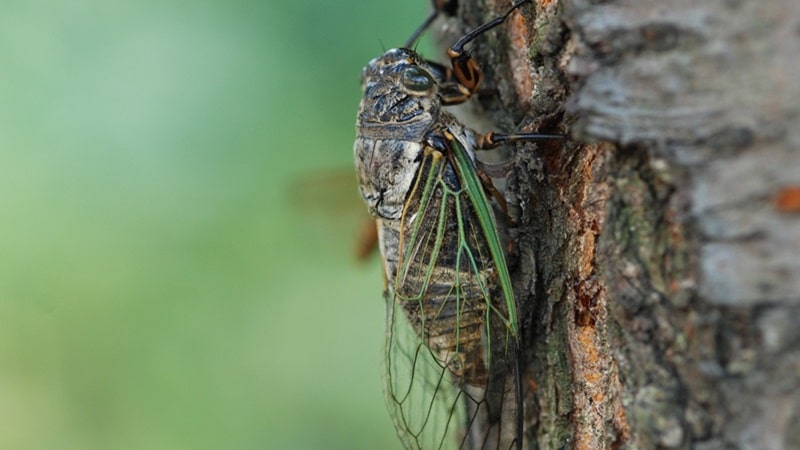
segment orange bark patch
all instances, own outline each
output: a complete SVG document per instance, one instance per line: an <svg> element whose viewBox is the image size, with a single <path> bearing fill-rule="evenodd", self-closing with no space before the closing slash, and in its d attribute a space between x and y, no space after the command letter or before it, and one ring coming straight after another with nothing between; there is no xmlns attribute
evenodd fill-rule
<svg viewBox="0 0 800 450"><path fill-rule="evenodd" d="M800 212L800 186L788 186L780 189L776 194L773 202L776 210L780 212L789 213L793 213Z"/></svg>
<svg viewBox="0 0 800 450"><path fill-rule="evenodd" d="M535 393L534 394L538 391L539 387L537 382L532 377L528 377L528 387L531 393Z"/></svg>
<svg viewBox="0 0 800 450"><path fill-rule="evenodd" d="M581 159L571 173L575 176L572 185L564 187L561 194L563 201L571 206L567 217L575 238L572 242L570 252L574 261L574 276L570 294L575 313L575 319L568 332L570 356L573 372L573 419L575 440L572 448L589 450L608 448L611 442L617 448L629 439L628 425L619 395L620 385L616 364L609 350L606 325L608 320L607 304L608 300L603 278L597 271L597 247L604 223L606 204L611 193L605 181L595 178L596 170L604 164L605 155L613 148L599 144L584 146ZM613 424L614 436L609 436L609 424Z"/></svg>
<svg viewBox="0 0 800 450"><path fill-rule="evenodd" d="M585 362L589 364L596 364L598 360L598 350L594 341L595 335L593 327L579 327L577 338L584 351ZM595 374L587 374L586 380L591 381L597 381L600 377Z"/></svg>
<svg viewBox="0 0 800 450"><path fill-rule="evenodd" d="M574 404L576 440L574 448L584 450L602 448L602 433L596 432L603 426L607 412L606 398L604 392L607 382L607 375L604 358L600 358L599 341L596 328L592 326L578 327L572 347L575 371L576 394Z"/></svg>
<svg viewBox="0 0 800 450"><path fill-rule="evenodd" d="M517 11L508 18L508 35L511 41L509 48L509 60L512 78L513 78L519 100L523 107L527 108L533 93L533 81L528 59L528 50L530 46L530 36L527 21L523 15Z"/></svg>
<svg viewBox="0 0 800 450"><path fill-rule="evenodd" d="M617 434L615 441L611 443L611 448L614 449L620 448L626 442L630 439L630 428L627 419L627 415L620 399L618 397L614 403L614 416L613 421ZM615 380L618 385L619 380Z"/></svg>

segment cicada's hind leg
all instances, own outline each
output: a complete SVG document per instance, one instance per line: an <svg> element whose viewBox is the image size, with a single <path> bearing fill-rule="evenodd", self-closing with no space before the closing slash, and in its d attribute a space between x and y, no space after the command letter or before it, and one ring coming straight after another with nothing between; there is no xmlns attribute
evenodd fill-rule
<svg viewBox="0 0 800 450"><path fill-rule="evenodd" d="M560 134L523 133L509 134L505 134L489 132L482 135L477 135L476 140L476 150L489 150L505 144L514 143L542 141L555 140L565 140L567 136Z"/></svg>

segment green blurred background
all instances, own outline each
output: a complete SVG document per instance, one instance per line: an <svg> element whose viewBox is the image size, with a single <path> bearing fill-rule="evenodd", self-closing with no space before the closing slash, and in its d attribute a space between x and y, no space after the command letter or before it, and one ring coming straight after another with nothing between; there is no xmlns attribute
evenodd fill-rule
<svg viewBox="0 0 800 450"><path fill-rule="evenodd" d="M361 66L387 47L400 45L429 10L427 1L177 1L127 0L25 1L4 0L0 6L0 449L373 449L398 447L380 390L380 357L383 328L382 283L377 256L359 264L352 254L360 223L351 157Z"/></svg>

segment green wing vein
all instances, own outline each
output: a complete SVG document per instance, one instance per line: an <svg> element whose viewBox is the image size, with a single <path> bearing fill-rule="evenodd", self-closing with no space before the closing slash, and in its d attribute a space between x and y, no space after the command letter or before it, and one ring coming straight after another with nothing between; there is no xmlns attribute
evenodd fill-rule
<svg viewBox="0 0 800 450"><path fill-rule="evenodd" d="M456 139L451 139L448 155L427 148L412 190L407 199L400 225L399 258L396 279L391 281L387 291L387 329L385 390L392 417L406 447L422 449L509 448L500 431L489 429L499 426L499 411L513 390L508 382L510 346L514 346L518 335L515 305L504 253L491 208L469 154Z"/></svg>

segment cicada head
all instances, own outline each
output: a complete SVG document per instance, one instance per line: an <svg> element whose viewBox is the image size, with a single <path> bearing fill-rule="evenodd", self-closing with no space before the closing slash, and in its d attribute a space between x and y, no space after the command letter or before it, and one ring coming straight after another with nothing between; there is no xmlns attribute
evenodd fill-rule
<svg viewBox="0 0 800 450"><path fill-rule="evenodd" d="M438 95L439 86L433 72L426 62L413 50L402 48L389 50L379 57L372 60L363 70L361 80L363 93L357 118L357 130L360 136L371 136L379 129L381 138L419 141L435 122L438 116L441 105Z"/></svg>
<svg viewBox="0 0 800 450"><path fill-rule="evenodd" d="M387 51L381 56L372 60L364 69L361 77L363 93L357 118L357 134L354 153L360 190L369 210L374 216L390 220L399 220L409 190L421 163L425 136L441 119L441 102L438 96L439 85L432 70L422 58L410 49L401 48Z"/></svg>

